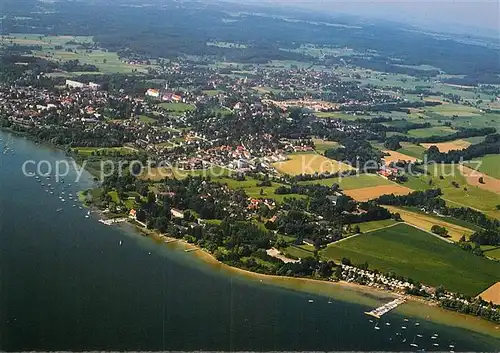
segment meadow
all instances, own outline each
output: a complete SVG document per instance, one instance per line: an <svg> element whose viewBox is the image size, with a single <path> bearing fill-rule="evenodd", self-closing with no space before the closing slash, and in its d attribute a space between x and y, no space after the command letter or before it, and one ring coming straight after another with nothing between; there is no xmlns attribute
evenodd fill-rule
<svg viewBox="0 0 500 353"><path fill-rule="evenodd" d="M341 171L345 171L353 169L351 166L338 161L327 158L317 153L307 153L293 154L288 156L288 160L281 162L274 163L273 165L277 171L283 174L293 175L322 173L326 172L335 173Z"/></svg>
<svg viewBox="0 0 500 353"><path fill-rule="evenodd" d="M195 110L195 106L185 103L160 103L159 106L160 107L170 112L182 113Z"/></svg>
<svg viewBox="0 0 500 353"><path fill-rule="evenodd" d="M408 135L412 137L423 138L434 136L446 136L455 133L456 131L448 127L442 126L433 126L433 127L417 129L410 130L408 131Z"/></svg>
<svg viewBox="0 0 500 353"><path fill-rule="evenodd" d="M337 260L346 257L356 264L368 262L369 268L387 272L392 272L432 286L442 285L448 290L473 296L483 291L499 279L500 264L464 251L455 245L447 243L430 234L405 224L400 224L365 234L329 246L320 252L322 257Z"/></svg>
<svg viewBox="0 0 500 353"><path fill-rule="evenodd" d="M338 142L325 140L316 138L314 138L313 141L315 148L315 149L318 153L323 154L328 149L337 148L340 146Z"/></svg>
<svg viewBox="0 0 500 353"><path fill-rule="evenodd" d="M327 186L331 186L335 183L339 185L342 190L347 190L386 185L391 185L395 184L386 179L374 174L360 174L358 175L338 178L329 178L317 180L305 181L299 182L299 184L306 185L311 185L318 184Z"/></svg>
<svg viewBox="0 0 500 353"><path fill-rule="evenodd" d="M357 201L363 202L378 198L383 195L387 195L391 194L398 195L406 195L414 191L407 187L396 183L392 183L389 185L383 185L372 187L365 187L357 189L345 190L345 194L351 197Z"/></svg>
<svg viewBox="0 0 500 353"><path fill-rule="evenodd" d="M430 232L433 225L438 225L447 229L451 240L458 242L462 236L470 237L470 235L474 233L474 230L449 222L443 218L433 217L430 215L423 213L414 212L410 210L404 208L388 206L384 206L392 213L399 213L403 221L407 223Z"/></svg>
<svg viewBox="0 0 500 353"><path fill-rule="evenodd" d="M482 157L475 159L470 162L463 163L467 166L473 169L497 179L500 179L500 155L487 155Z"/></svg>
<svg viewBox="0 0 500 353"><path fill-rule="evenodd" d="M492 217L500 218L500 211L496 210L496 205L500 204L500 195L478 187L469 185L464 177L458 169L457 165L444 164L442 165L429 165L428 168L429 175L408 175L408 182L402 184L414 190L422 190L440 188L443 194L443 199L450 201L452 206L471 207L479 210ZM455 182L458 187L454 186L451 182Z"/></svg>
<svg viewBox="0 0 500 353"><path fill-rule="evenodd" d="M360 223L355 224L359 226L361 233L365 233L384 228L392 226L398 223L398 222L392 219L387 219L383 220L379 220Z"/></svg>

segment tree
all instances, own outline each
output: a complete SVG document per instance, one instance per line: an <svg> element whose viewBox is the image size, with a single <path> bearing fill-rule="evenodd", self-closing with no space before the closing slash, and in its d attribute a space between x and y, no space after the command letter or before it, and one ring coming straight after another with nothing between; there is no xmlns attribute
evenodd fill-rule
<svg viewBox="0 0 500 353"><path fill-rule="evenodd" d="M438 225L433 225L431 229L432 232L443 237L449 237L447 229Z"/></svg>
<svg viewBox="0 0 500 353"><path fill-rule="evenodd" d="M361 231L359 225L355 225L353 228L353 232L356 234L361 233Z"/></svg>
<svg viewBox="0 0 500 353"><path fill-rule="evenodd" d="M485 184L484 179L482 176L481 177L480 176L478 180L480 182L478 183Z"/></svg>

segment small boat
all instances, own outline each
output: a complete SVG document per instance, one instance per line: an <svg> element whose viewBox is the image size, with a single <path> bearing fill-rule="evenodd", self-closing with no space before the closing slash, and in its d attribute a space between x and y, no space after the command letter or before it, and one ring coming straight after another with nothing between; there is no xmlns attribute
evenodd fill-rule
<svg viewBox="0 0 500 353"><path fill-rule="evenodd" d="M380 330L380 327L377 325L380 323L377 322L374 328L376 330Z"/></svg>
<svg viewBox="0 0 500 353"><path fill-rule="evenodd" d="M400 327L403 329L404 329L408 328L405 326Z"/></svg>
<svg viewBox="0 0 500 353"><path fill-rule="evenodd" d="M315 301L311 299L308 300L309 303L313 303Z"/></svg>
<svg viewBox="0 0 500 353"><path fill-rule="evenodd" d="M54 192L52 191L50 191L50 194L54 194Z"/></svg>
<svg viewBox="0 0 500 353"><path fill-rule="evenodd" d="M407 340L405 337L402 342L405 343Z"/></svg>
<svg viewBox="0 0 500 353"><path fill-rule="evenodd" d="M65 202L65 199L63 198L60 199L62 200L60 201Z"/></svg>
<svg viewBox="0 0 500 353"><path fill-rule="evenodd" d="M419 326L421 324L417 322L416 324L415 322L415 326Z"/></svg>
<svg viewBox="0 0 500 353"><path fill-rule="evenodd" d="M418 347L418 344L412 343L409 345L413 347Z"/></svg>
<svg viewBox="0 0 500 353"><path fill-rule="evenodd" d="M436 333L434 333L435 338L436 337L438 337L440 336Z"/></svg>
<svg viewBox="0 0 500 353"><path fill-rule="evenodd" d="M390 326L391 324L388 322L385 323L386 326Z"/></svg>
<svg viewBox="0 0 500 353"><path fill-rule="evenodd" d="M330 300L329 299L328 304L331 304L333 302Z"/></svg>
<svg viewBox="0 0 500 353"><path fill-rule="evenodd" d="M437 343L432 344L436 347L438 347L440 345Z"/></svg>
<svg viewBox="0 0 500 353"><path fill-rule="evenodd" d="M454 348L455 346L451 344L450 343L449 348Z"/></svg>
<svg viewBox="0 0 500 353"><path fill-rule="evenodd" d="M407 322L410 320L407 318L405 318L404 321Z"/></svg>
<svg viewBox="0 0 500 353"><path fill-rule="evenodd" d="M89 218L89 215L85 215L85 218Z"/></svg>
<svg viewBox="0 0 500 353"><path fill-rule="evenodd" d="M120 239L119 244L120 245L122 245L122 241Z"/></svg>
<svg viewBox="0 0 500 353"><path fill-rule="evenodd" d="M417 337L422 338L420 337L424 337L420 334L417 334Z"/></svg>
<svg viewBox="0 0 500 353"><path fill-rule="evenodd" d="M431 336L431 339L435 339L434 340L438 338L434 336Z"/></svg>
<svg viewBox="0 0 500 353"><path fill-rule="evenodd" d="M55 211L58 212L60 212L64 209L60 208L59 208Z"/></svg>

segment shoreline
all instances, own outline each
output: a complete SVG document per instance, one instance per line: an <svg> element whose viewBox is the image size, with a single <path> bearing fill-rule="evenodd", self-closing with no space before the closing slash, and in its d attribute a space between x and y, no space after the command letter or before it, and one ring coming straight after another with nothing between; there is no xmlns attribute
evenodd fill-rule
<svg viewBox="0 0 500 353"><path fill-rule="evenodd" d="M500 339L500 325L494 323L476 316L464 314L443 308L434 303L415 296L403 295L381 289L343 281L336 282L302 277L292 277L263 274L228 265L216 259L211 253L196 245L189 243L182 239L175 238L142 228L135 224L128 222L140 235L149 237L170 247L178 247L177 251L182 250L194 255L203 265L208 266L222 274L235 276L242 280L250 281L252 285L268 285L304 293L318 295L336 300L375 308L398 297L404 297L408 301L393 311L400 315L404 315L429 321L433 323L450 327L463 329L495 338Z"/></svg>
<svg viewBox="0 0 500 353"><path fill-rule="evenodd" d="M200 247L189 243L182 239L173 238L159 233L153 230L149 230L127 221L140 234L157 240L164 244L175 246L180 245L191 250L198 260L218 271L233 275L257 285L264 284L301 292L315 294L346 302L369 306L374 308L381 305L381 301L389 301L402 295L380 289L342 281L336 282L310 278L282 276L263 274L231 266L217 260L212 254ZM434 303L428 302L420 298L409 296L405 296L409 301L398 308L396 312L428 320L434 323L465 329L492 337L500 338L500 325L475 316L462 314L457 312L439 307ZM25 134L3 128L0 130L12 133L17 136L24 136L34 142L29 134ZM108 218L98 207L90 207L92 211L98 214L103 218ZM62 147L47 143L39 143L63 152ZM85 168L91 181L94 176L89 170ZM70 154L66 157L74 159Z"/></svg>

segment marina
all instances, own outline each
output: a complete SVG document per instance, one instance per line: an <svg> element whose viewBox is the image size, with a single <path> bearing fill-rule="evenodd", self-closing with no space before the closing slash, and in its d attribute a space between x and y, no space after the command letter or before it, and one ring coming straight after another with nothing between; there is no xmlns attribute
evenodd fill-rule
<svg viewBox="0 0 500 353"><path fill-rule="evenodd" d="M380 319L383 315L399 306L400 305L406 302L406 298L398 298L377 308L371 311L367 312L364 313L371 316L372 316L378 319Z"/></svg>

